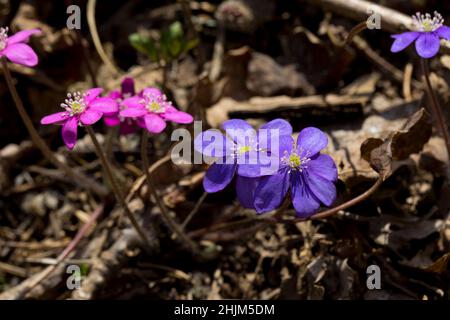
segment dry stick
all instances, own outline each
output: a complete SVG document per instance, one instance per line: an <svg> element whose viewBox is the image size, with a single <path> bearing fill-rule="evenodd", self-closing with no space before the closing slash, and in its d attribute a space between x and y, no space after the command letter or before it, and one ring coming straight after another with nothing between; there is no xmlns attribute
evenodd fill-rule
<svg viewBox="0 0 450 320"><path fill-rule="evenodd" d="M26 111L13 82L12 77L6 62L5 58L1 58L4 75L6 81L10 92L13 98L16 107L28 131L33 142L50 162L70 177L73 181L79 185L92 191L101 196L104 196L108 193L106 189L93 180L87 177L80 172L74 172L72 168L63 162L59 161L38 133Z"/></svg>
<svg viewBox="0 0 450 320"><path fill-rule="evenodd" d="M89 126L85 127L94 145L96 152L102 163L109 181L111 185L116 198L118 202L130 220L133 226L144 243L144 248L150 253L152 249L151 241L147 236L145 232L139 224L134 214L130 210L126 202L123 194L112 171L111 167L102 148L99 143L92 128Z"/></svg>
<svg viewBox="0 0 450 320"><path fill-rule="evenodd" d="M149 161L147 153L148 136L148 132L144 129L143 129L141 145L141 154L143 165L143 170L145 173L149 191L155 199L156 203L159 208L162 215L164 219L169 226L172 231L183 241L187 244L194 253L199 253L199 249L196 243L189 238L184 232L181 226L171 218L169 213L159 196L152 180L152 177L148 170L149 166Z"/></svg>
<svg viewBox="0 0 450 320"><path fill-rule="evenodd" d="M181 226L184 230L191 220L199 210L203 202L208 194L207 192L204 192L197 202L193 209L185 219L181 225Z"/></svg>
<svg viewBox="0 0 450 320"><path fill-rule="evenodd" d="M100 40L98 33L96 24L95 15L96 0L88 0L87 7L87 19L88 25L93 42L96 49L101 59L106 66L112 73L112 74L116 76L120 74L119 70L109 58L104 49Z"/></svg>
<svg viewBox="0 0 450 320"><path fill-rule="evenodd" d="M448 127L446 122L441 108L435 93L432 87L430 80L430 75L427 62L425 59L421 59L421 67L423 75L424 81L426 85L427 92L432 101L431 105L439 131L440 131L445 143L447 149L448 157L448 161L450 161L450 141L448 133Z"/></svg>
<svg viewBox="0 0 450 320"><path fill-rule="evenodd" d="M80 31L76 31L77 39L82 48L82 52L85 63L88 70L88 72L91 78L92 83L94 87L98 87L98 85L95 73L91 61L87 42L82 35Z"/></svg>
<svg viewBox="0 0 450 320"><path fill-rule="evenodd" d="M372 187L362 194L338 206L328 210L319 213L314 215L307 219L283 219L277 218L284 209L277 209L270 217L260 216L248 218L237 221L230 222L218 224L213 226L195 230L188 234L192 237L199 237L210 232L225 229L231 228L231 227L235 228L245 224L259 222L272 224L283 223L293 223L304 222L308 220L314 220L327 218L338 213L340 211L348 208L367 199L370 196L379 188L383 181L383 178L380 176L377 180Z"/></svg>
<svg viewBox="0 0 450 320"><path fill-rule="evenodd" d="M44 270L27 286L23 290L20 294L23 297L30 291L34 288L49 276L68 256L77 246L86 234L91 228L103 212L104 208L104 205L102 205L97 208L89 218L89 219L81 228L72 240L56 259L56 262L52 265L49 266Z"/></svg>

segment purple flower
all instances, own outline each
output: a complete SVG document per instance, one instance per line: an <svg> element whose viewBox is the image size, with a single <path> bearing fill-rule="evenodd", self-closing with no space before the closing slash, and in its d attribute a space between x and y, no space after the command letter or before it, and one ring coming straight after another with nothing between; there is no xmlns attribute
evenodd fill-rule
<svg viewBox="0 0 450 320"><path fill-rule="evenodd" d="M122 104L123 100L131 97L135 95L135 91L134 80L128 77L122 81L121 86L121 91L117 90L111 92L108 97L116 100L119 105L119 110L113 113L104 114L104 122L106 125L111 127L120 125L120 134L125 135L135 133L137 128L137 123L135 119L131 118L125 118L119 115L120 111L125 109L126 106Z"/></svg>
<svg viewBox="0 0 450 320"><path fill-rule="evenodd" d="M217 158L216 162L210 166L205 175L203 182L204 189L210 193L217 192L224 189L232 180L236 172L238 173L237 182L237 194L240 201L243 206L249 208L253 208L253 192L256 187L256 178L266 174L270 174L277 171L278 167L271 171L267 166L275 156L271 151L274 146L278 152L278 142L281 136L285 136L289 137L292 133L292 128L289 123L281 119L274 120L264 125L256 132L246 121L237 119L232 119L223 123L222 127L226 131L226 136L216 130L208 130L197 136L194 142L194 149L206 156Z"/></svg>
<svg viewBox="0 0 450 320"><path fill-rule="evenodd" d="M334 201L336 197L336 192L335 183L337 180L337 169L332 158L328 155L320 154L320 151L326 147L328 143L328 137L320 130L313 127L309 127L302 130L299 134L297 144L295 144L292 137L280 137L279 169L276 174L260 178L254 194L254 207L258 213L264 213L275 209L280 206L289 190L290 189L293 204L298 216L304 218L309 217L319 209L321 203L330 206Z"/></svg>
<svg viewBox="0 0 450 320"><path fill-rule="evenodd" d="M139 95L128 98L122 101L122 105L126 107L126 108L120 111L120 117L136 119L138 125L152 133L161 133L166 127L166 121L171 121L176 123L185 124L193 122L193 118L190 114L177 110L161 91L156 88L145 88Z"/></svg>
<svg viewBox="0 0 450 320"><path fill-rule="evenodd" d="M443 25L444 20L440 14L435 11L433 17L429 14L422 15L419 13L413 16L415 31L407 32L401 34L391 35L395 40L392 45L391 50L393 52L398 52L403 50L415 41L416 50L420 57L428 59L433 57L438 53L440 46L440 37L446 40L450 40L450 27Z"/></svg>
<svg viewBox="0 0 450 320"><path fill-rule="evenodd" d="M86 125L91 125L100 120L104 113L110 113L117 112L118 108L118 104L114 99L103 97L104 98L98 97L104 89L98 88L88 89L83 95L79 92L73 93L74 94L69 93L65 102L61 104L61 107L65 109L65 111L52 114L41 119L41 124L45 125L50 124L58 124L62 125L62 138L68 149L73 149L76 143L77 137L77 130L78 126Z"/></svg>
<svg viewBox="0 0 450 320"><path fill-rule="evenodd" d="M15 63L30 67L37 65L38 61L38 57L31 47L26 44L30 36L34 34L39 34L42 32L40 30L36 29L20 31L13 35L8 37L8 27L4 28L0 28L0 58L5 57L11 61Z"/></svg>

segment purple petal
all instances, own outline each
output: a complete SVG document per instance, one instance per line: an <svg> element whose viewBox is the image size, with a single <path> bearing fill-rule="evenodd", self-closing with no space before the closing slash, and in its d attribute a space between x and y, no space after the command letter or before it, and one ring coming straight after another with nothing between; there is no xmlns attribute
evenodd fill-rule
<svg viewBox="0 0 450 320"><path fill-rule="evenodd" d="M69 116L68 112L60 112L53 114L43 117L40 122L43 125L58 123L64 121L69 118Z"/></svg>
<svg viewBox="0 0 450 320"><path fill-rule="evenodd" d="M10 35L7 39L7 44L10 45L15 44L21 42L26 42L28 41L30 36L34 35L38 35L42 33L42 31L38 29L33 29L29 30L26 30L20 31L11 36Z"/></svg>
<svg viewBox="0 0 450 320"><path fill-rule="evenodd" d="M260 177L264 175L265 175L262 169L260 164L249 164L245 163L247 164L239 164L238 169L238 175L243 176L241 177L253 178Z"/></svg>
<svg viewBox="0 0 450 320"><path fill-rule="evenodd" d="M193 121L193 117L189 114L175 109L175 110L167 112L163 114L164 119L177 123L184 124L192 123Z"/></svg>
<svg viewBox="0 0 450 320"><path fill-rule="evenodd" d="M103 89L101 88L91 88L93 89L88 89L85 93L84 97L84 101L88 104L100 95L103 91Z"/></svg>
<svg viewBox="0 0 450 320"><path fill-rule="evenodd" d="M77 117L72 117L67 120L63 126L62 131L62 138L68 149L72 150L76 144L77 136L78 121Z"/></svg>
<svg viewBox="0 0 450 320"><path fill-rule="evenodd" d="M116 126L120 124L121 122L118 116L119 115L113 115L111 116L104 116L104 121L105 125L109 126L110 127Z"/></svg>
<svg viewBox="0 0 450 320"><path fill-rule="evenodd" d="M423 33L420 35L415 43L415 45L417 52L422 58L426 58L426 59L434 57L438 52L440 47L440 40L438 36L436 34L427 32L428 33Z"/></svg>
<svg viewBox="0 0 450 320"><path fill-rule="evenodd" d="M120 116L128 118L132 118L141 117L149 113L148 112L145 108L133 108L131 107L120 111Z"/></svg>
<svg viewBox="0 0 450 320"><path fill-rule="evenodd" d="M144 108L143 104L141 102L142 98L141 98L137 96L135 96L125 99L122 101L122 105L127 107L130 108Z"/></svg>
<svg viewBox="0 0 450 320"><path fill-rule="evenodd" d="M254 179L240 176L238 175L236 179L236 191L238 199L241 204L244 208L253 209L254 207L253 202L254 204L254 198L255 190L258 184L258 179Z"/></svg>
<svg viewBox="0 0 450 320"><path fill-rule="evenodd" d="M314 214L318 210L320 206L320 202L314 194L313 194L305 183L302 176L297 173L293 175L291 193L293 204L299 218L305 218L309 217Z"/></svg>
<svg viewBox="0 0 450 320"><path fill-rule="evenodd" d="M336 197L336 188L334 183L321 177L317 175L312 174L308 172L304 176L304 180L308 185L309 189L316 197L320 201L327 206L329 206L335 201Z"/></svg>
<svg viewBox="0 0 450 320"><path fill-rule="evenodd" d="M208 169L206 173L203 181L203 185L206 192L211 193L217 192L223 190L232 180L236 170L236 164L221 164L213 163Z"/></svg>
<svg viewBox="0 0 450 320"><path fill-rule="evenodd" d="M291 136L293 132L292 126L286 120L280 119L276 119L267 123L260 127L260 131L261 129L268 130L276 130L278 136L282 136L284 135Z"/></svg>
<svg viewBox="0 0 450 320"><path fill-rule="evenodd" d="M7 46L1 53L6 56L9 60L15 63L30 67L36 66L38 63L38 58L36 54L31 47L26 44L20 43L16 43Z"/></svg>
<svg viewBox="0 0 450 320"><path fill-rule="evenodd" d="M133 78L127 77L125 78L124 78L121 84L121 91L123 96L127 95L131 95L131 96L135 95L135 87Z"/></svg>
<svg viewBox="0 0 450 320"><path fill-rule="evenodd" d="M119 111L119 107L117 101L113 99L105 97L101 98L97 98L89 103L89 109L103 113L115 113Z"/></svg>
<svg viewBox="0 0 450 320"><path fill-rule="evenodd" d="M336 166L333 158L328 155L323 154L319 154L318 156L307 163L307 169L309 173L319 176L329 181L335 182L338 178L338 174Z"/></svg>
<svg viewBox="0 0 450 320"><path fill-rule="evenodd" d="M145 125L147 130L151 133L161 133L166 127L166 123L160 116L153 114L148 114L144 116Z"/></svg>
<svg viewBox="0 0 450 320"><path fill-rule="evenodd" d="M91 125L95 123L100 120L103 114L101 112L89 109L87 110L81 114L80 119L81 123L85 125Z"/></svg>
<svg viewBox="0 0 450 320"><path fill-rule="evenodd" d="M421 32L405 32L405 33L393 35L391 37L395 39L391 47L391 52L395 53L403 50L411 44L419 37L420 33Z"/></svg>
<svg viewBox="0 0 450 320"><path fill-rule="evenodd" d="M450 27L446 26L442 26L436 30L435 31L435 32L438 36L443 38L447 40L450 40Z"/></svg>
<svg viewBox="0 0 450 320"><path fill-rule="evenodd" d="M194 148L197 152L201 153L206 156L211 157L223 157L232 153L229 147L235 144L231 141L230 141L228 137L224 136L219 130L211 129L206 131L205 131L195 137L194 142Z"/></svg>
<svg viewBox="0 0 450 320"><path fill-rule="evenodd" d="M255 144L257 141L257 136L256 132L246 121L239 119L230 119L232 120L225 121L222 126L226 132L227 135L240 146L249 146Z"/></svg>
<svg viewBox="0 0 450 320"><path fill-rule="evenodd" d="M297 145L299 152L301 151L301 157L309 153L308 156L310 158L319 153L322 149L326 147L328 143L328 138L325 133L318 129L314 127L307 127L300 132L298 136Z"/></svg>
<svg viewBox="0 0 450 320"><path fill-rule="evenodd" d="M282 169L276 174L270 176L266 176L259 179L258 185L255 191L255 197L254 204L255 210L259 213L263 213L268 212L275 209L279 207L283 201L289 188L289 174L287 169Z"/></svg>

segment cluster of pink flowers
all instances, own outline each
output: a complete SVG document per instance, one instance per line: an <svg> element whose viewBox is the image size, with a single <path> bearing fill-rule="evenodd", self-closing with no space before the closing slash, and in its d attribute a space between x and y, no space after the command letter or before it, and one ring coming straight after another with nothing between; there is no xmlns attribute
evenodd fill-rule
<svg viewBox="0 0 450 320"><path fill-rule="evenodd" d="M49 115L41 119L41 124L45 125L50 124L58 124L62 125L62 138L68 149L73 149L76 143L78 126L87 126L95 124L103 117L106 125L111 126L116 126L121 125L121 134L127 134L135 132L139 127L147 130L151 133L160 133L166 128L166 121L170 121L182 124L192 123L193 118L190 114L177 110L163 93L158 89L153 87L146 88L136 95L134 93L134 81L130 78L125 78L122 83L122 91L112 91L107 97L99 97L103 90L99 88L88 89L85 93L76 92L67 94L67 99L61 105L64 111Z"/></svg>

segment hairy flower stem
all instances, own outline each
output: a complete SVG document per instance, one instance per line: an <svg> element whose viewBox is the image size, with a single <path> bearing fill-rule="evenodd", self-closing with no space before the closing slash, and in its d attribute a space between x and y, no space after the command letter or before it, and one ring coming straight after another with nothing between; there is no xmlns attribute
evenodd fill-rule
<svg viewBox="0 0 450 320"><path fill-rule="evenodd" d="M90 190L102 197L107 194L107 190L93 180L87 177L80 172L75 172L71 167L57 159L55 155L40 136L27 113L16 89L10 72L5 59L1 58L4 76L18 112L28 131L33 142L40 151L41 151L45 158L72 179L76 183L82 187Z"/></svg>
<svg viewBox="0 0 450 320"><path fill-rule="evenodd" d="M196 243L191 239L187 235L179 224L172 219L166 207L160 198L154 185L152 177L149 171L149 161L147 152L148 136L148 132L144 129L142 134L141 145L141 154L143 165L143 170L145 173L149 191L154 198L159 209L165 221L173 232L186 244L187 244L194 253L199 253L199 249Z"/></svg>
<svg viewBox="0 0 450 320"><path fill-rule="evenodd" d="M371 188L370 188L366 191L360 195L346 202L328 210L320 212L308 218L314 220L318 219L322 219L327 218L337 213L342 210L344 210L361 202L365 200L371 196L381 185L384 179L380 176Z"/></svg>
<svg viewBox="0 0 450 320"><path fill-rule="evenodd" d="M149 252L151 252L152 245L150 240L147 236L145 232L139 224L136 217L130 210L125 200L125 198L121 190L113 173L110 165L103 150L98 141L93 130L89 125L85 127L94 145L97 154L102 164L108 179L115 195L116 199L130 220L133 226L140 237L144 243L145 249Z"/></svg>
<svg viewBox="0 0 450 320"><path fill-rule="evenodd" d="M421 66L424 80L428 94L431 99L432 112L434 113L434 117L438 128L444 140L446 147L448 155L448 161L450 161L450 141L448 131L448 126L444 117L441 107L439 103L436 95L432 87L430 79L430 74L427 61L425 59L421 59Z"/></svg>

